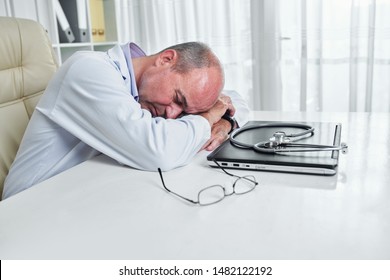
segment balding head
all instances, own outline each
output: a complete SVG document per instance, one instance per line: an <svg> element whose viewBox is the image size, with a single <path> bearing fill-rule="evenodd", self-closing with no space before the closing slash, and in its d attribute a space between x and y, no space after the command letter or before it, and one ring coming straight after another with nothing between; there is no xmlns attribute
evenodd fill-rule
<svg viewBox="0 0 390 280"><path fill-rule="evenodd" d="M140 101L142 107L151 111L153 116L163 116L167 118L176 118L182 113L200 113L208 110L215 104L224 85L224 76L223 69L219 60L207 45L197 42L190 42L171 46L152 56L154 63L146 67L137 81L139 91Z"/></svg>

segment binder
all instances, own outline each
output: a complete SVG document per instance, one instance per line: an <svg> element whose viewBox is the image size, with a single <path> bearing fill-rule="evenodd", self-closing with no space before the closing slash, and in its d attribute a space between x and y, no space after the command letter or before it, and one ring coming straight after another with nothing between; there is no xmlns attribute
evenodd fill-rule
<svg viewBox="0 0 390 280"><path fill-rule="evenodd" d="M63 10L69 22L71 28L74 34L76 42L88 42L89 40L88 29L86 0L59 0Z"/></svg>
<svg viewBox="0 0 390 280"><path fill-rule="evenodd" d="M104 5L103 0L89 0L90 2L91 26L92 24L92 38L94 42L102 42L106 41L106 31L105 24Z"/></svg>
<svg viewBox="0 0 390 280"><path fill-rule="evenodd" d="M87 42L89 41L88 34L87 13L87 9L86 4L87 6L86 0L76 0L77 8L78 25L80 36L80 42Z"/></svg>
<svg viewBox="0 0 390 280"><path fill-rule="evenodd" d="M72 43L75 39L75 37L69 23L67 18L60 4L59 0L54 0L54 7L56 16L59 24L60 29L59 27L60 42L64 42L63 43L67 42Z"/></svg>

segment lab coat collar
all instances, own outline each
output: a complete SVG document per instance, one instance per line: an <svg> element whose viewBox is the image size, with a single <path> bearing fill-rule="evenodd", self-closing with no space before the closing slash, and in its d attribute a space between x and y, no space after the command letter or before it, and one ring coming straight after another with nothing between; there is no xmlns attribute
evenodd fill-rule
<svg viewBox="0 0 390 280"><path fill-rule="evenodd" d="M145 54L140 47L133 43L128 43L124 45L117 45L107 51L108 55L113 61L118 68L124 80L127 87L128 87L131 94L137 102L139 100L138 91L136 84L134 71L132 63L132 57L136 57L145 56Z"/></svg>
<svg viewBox="0 0 390 280"><path fill-rule="evenodd" d="M121 73L123 78L126 82L127 84L130 80L130 75L125 56L120 45L115 45L115 46L107 51L108 56L110 57L118 68L118 69Z"/></svg>

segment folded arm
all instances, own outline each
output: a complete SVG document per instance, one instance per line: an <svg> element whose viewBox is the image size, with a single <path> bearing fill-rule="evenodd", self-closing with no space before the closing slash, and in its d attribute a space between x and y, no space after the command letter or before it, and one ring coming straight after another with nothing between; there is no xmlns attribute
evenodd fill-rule
<svg viewBox="0 0 390 280"><path fill-rule="evenodd" d="M233 129L243 126L248 120L249 116L249 107L243 99L237 92L233 91L224 91L221 95L230 105L229 111L230 115L235 121ZM232 123L225 119L221 118L216 122L212 126L210 139L206 142L202 149L209 151L212 151L228 138L228 135L232 128Z"/></svg>

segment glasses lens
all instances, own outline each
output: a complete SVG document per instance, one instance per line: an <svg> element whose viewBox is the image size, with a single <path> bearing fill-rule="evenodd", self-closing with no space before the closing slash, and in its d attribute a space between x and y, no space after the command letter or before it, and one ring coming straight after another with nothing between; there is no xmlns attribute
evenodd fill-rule
<svg viewBox="0 0 390 280"><path fill-rule="evenodd" d="M235 182L234 189L236 194L243 194L251 191L256 187L257 183L257 182L254 176L252 176L248 175L240 178Z"/></svg>
<svg viewBox="0 0 390 280"><path fill-rule="evenodd" d="M207 205L212 204L218 202L224 198L225 194L224 189L222 186L216 185L215 186L211 186L204 189L199 192L198 199L200 205Z"/></svg>

